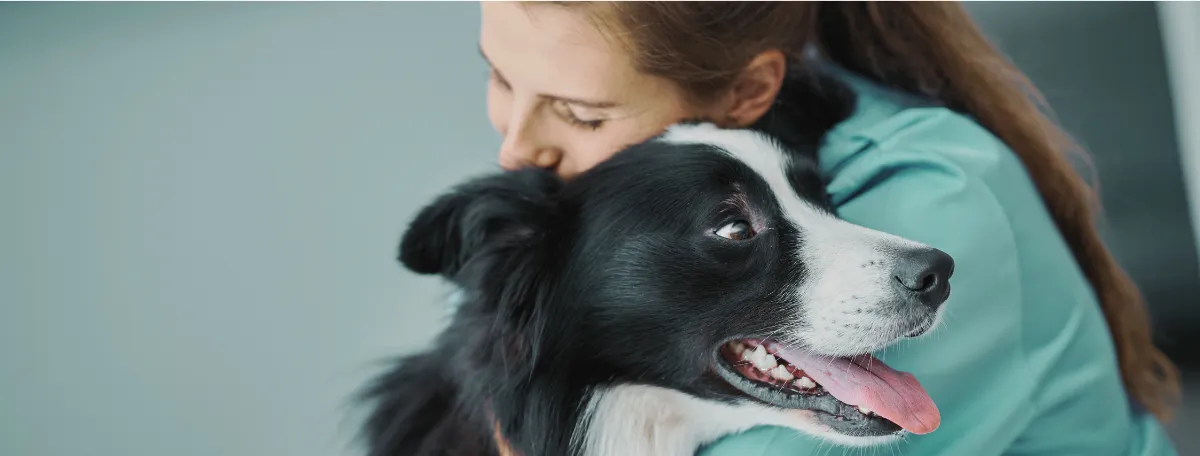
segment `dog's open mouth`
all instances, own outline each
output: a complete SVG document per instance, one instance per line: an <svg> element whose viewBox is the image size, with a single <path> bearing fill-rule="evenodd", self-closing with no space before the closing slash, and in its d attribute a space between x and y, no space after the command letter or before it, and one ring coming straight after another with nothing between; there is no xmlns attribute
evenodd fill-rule
<svg viewBox="0 0 1200 456"><path fill-rule="evenodd" d="M831 358L788 347L770 340L740 339L725 343L719 350L726 371L721 374L735 387L752 397L774 406L812 410L828 425L853 435L882 435L898 432L901 428L915 434L926 434L936 429L940 423L940 415L931 398L911 374L897 371L869 355L846 358Z"/></svg>

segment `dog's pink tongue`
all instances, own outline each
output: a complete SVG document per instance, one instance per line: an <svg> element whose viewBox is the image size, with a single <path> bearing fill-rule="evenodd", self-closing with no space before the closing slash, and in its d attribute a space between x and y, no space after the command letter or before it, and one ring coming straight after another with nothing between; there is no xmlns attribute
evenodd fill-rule
<svg viewBox="0 0 1200 456"><path fill-rule="evenodd" d="M915 434L926 434L935 430L940 424L940 413L929 395L911 374L894 370L881 361L868 355L857 362L844 358L825 358L799 350L779 349L777 353L806 373L837 399L848 404L867 407L879 415Z"/></svg>

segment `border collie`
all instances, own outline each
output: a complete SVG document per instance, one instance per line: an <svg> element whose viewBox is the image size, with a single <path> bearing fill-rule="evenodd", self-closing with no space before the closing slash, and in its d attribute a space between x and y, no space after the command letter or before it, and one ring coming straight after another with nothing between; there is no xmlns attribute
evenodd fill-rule
<svg viewBox="0 0 1200 456"><path fill-rule="evenodd" d="M414 273L441 275L458 288L457 309L450 323L429 351L405 357L363 391L372 408L362 432L370 456L498 454L495 435L503 435L518 456L692 455L702 444L759 425L785 426L845 445L873 445L935 430L941 420L935 404L912 375L894 370L869 354L902 338L922 335L939 321L939 306L947 299L954 260L935 248L841 221L835 216L817 169L816 152L826 132L851 113L855 101L849 89L826 77L790 78L778 104L754 129L728 130L700 122L682 123L645 142L630 147L567 183L548 170L522 169L472 179L436 199L415 217L400 243L399 260Z"/></svg>

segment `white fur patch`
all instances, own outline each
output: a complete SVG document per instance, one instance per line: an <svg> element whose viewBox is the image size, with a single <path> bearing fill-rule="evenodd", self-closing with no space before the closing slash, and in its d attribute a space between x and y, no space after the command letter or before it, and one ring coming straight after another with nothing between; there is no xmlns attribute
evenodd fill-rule
<svg viewBox="0 0 1200 456"><path fill-rule="evenodd" d="M595 391L588 405L573 443L587 456L653 455L658 456L692 456L699 447L726 435L741 432L760 425L773 425L793 428L838 444L852 446L868 446L884 444L898 440L897 436L866 438L849 437L839 434L816 422L812 411L779 409L748 401L732 404L700 399L678 391L654 386L626 384Z"/></svg>

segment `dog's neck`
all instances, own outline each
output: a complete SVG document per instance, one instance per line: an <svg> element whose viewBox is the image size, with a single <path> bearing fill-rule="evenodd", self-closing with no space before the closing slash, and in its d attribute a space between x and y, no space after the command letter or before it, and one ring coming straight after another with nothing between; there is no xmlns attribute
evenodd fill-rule
<svg viewBox="0 0 1200 456"><path fill-rule="evenodd" d="M771 424L756 406L747 407L698 398L676 390L646 385L625 384L598 391L592 396L579 430L583 433L576 437L584 456L648 454L671 456L691 456L701 446L728 434L741 432L759 424Z"/></svg>
<svg viewBox="0 0 1200 456"><path fill-rule="evenodd" d="M580 456L637 455L692 456L700 447L726 435L741 432L757 425L787 425L775 414L756 406L736 405L701 399L675 390L647 385L624 384L595 390L576 426L576 433L572 437L572 454ZM493 437L499 456L523 456L502 433L500 422L493 419Z"/></svg>

